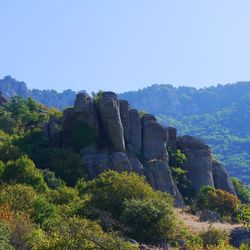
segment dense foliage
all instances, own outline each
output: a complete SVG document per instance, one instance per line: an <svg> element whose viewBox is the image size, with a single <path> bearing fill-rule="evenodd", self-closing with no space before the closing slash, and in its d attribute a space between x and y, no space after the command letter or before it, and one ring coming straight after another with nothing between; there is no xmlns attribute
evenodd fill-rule
<svg viewBox="0 0 250 250"><path fill-rule="evenodd" d="M194 197L194 190L191 183L186 174L187 172L184 168L185 160L186 162L186 156L179 150L181 149L174 150L170 148L168 149L169 157L169 162L172 174L174 180L177 185L178 189L182 195L186 203L189 204L193 203Z"/></svg>
<svg viewBox="0 0 250 250"><path fill-rule="evenodd" d="M236 196L233 195L220 189L216 189L210 186L205 186L201 188L201 189L198 196L197 201L198 208L203 209L208 209L212 211L218 212L221 216L231 217L236 211L239 201Z"/></svg>

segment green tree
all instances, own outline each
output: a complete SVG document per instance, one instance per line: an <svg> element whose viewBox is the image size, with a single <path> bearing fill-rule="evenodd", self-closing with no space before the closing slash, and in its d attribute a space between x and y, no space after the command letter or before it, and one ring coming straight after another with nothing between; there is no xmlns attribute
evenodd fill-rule
<svg viewBox="0 0 250 250"><path fill-rule="evenodd" d="M146 181L144 177L138 176L137 174L124 172L120 174L112 170L100 174L98 178L88 182L83 191L82 189L78 191L92 196L89 206L93 208L110 212L115 218L119 218L120 215L123 209L123 201L134 198L136 199L140 199L153 197L157 197L157 194L152 188Z"/></svg>
<svg viewBox="0 0 250 250"><path fill-rule="evenodd" d="M136 199L125 200L124 205L124 209L121 216L122 222L129 228L128 233L131 238L135 239L140 242L149 243L158 243L171 240L175 238L176 231L176 227L178 222L175 218L173 207L171 203L168 199L161 197L163 198L145 199L140 200Z"/></svg>
<svg viewBox="0 0 250 250"><path fill-rule="evenodd" d="M37 169L32 161L26 156L22 156L22 157L18 159L15 161L11 161L7 162L5 169L2 175L2 181L11 183L9 182L21 183L33 186L34 188L40 192L43 192L47 190L47 185L45 182L41 171Z"/></svg>

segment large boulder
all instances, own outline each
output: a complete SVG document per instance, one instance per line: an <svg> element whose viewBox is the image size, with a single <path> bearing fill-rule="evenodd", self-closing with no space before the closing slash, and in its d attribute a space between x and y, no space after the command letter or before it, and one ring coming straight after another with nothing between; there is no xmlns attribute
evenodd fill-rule
<svg viewBox="0 0 250 250"><path fill-rule="evenodd" d="M220 222L222 221L219 213L215 212L205 209L201 211L200 210L199 217L199 221L202 222L214 222L212 223Z"/></svg>
<svg viewBox="0 0 250 250"><path fill-rule="evenodd" d="M184 167L187 172L187 175L191 182L195 192L197 196L201 187L208 185L214 187L213 175L212 168L212 160L211 153L209 147L205 143L198 139L191 136L184 136L182 137L178 137L177 141L177 145L180 150L184 153L186 157L186 161Z"/></svg>
<svg viewBox="0 0 250 250"><path fill-rule="evenodd" d="M147 163L144 168L144 172L147 179L151 185L154 189L159 190L163 192L167 192L173 196L175 200L175 204L179 207L183 207L184 205L184 201L175 184L172 177L170 168L167 162L162 161L158 160L152 160L148 162Z"/></svg>
<svg viewBox="0 0 250 250"><path fill-rule="evenodd" d="M221 189L234 195L236 195L235 187L234 186L232 182L228 173L225 168L222 164L215 160L213 160L212 163L213 178L214 182L215 188Z"/></svg>
<svg viewBox="0 0 250 250"><path fill-rule="evenodd" d="M128 171L129 173L132 170L130 162L126 154L122 152L116 152L111 156L112 164L112 168L118 172Z"/></svg>
<svg viewBox="0 0 250 250"><path fill-rule="evenodd" d="M115 152L125 152L125 147L124 134L120 113L119 102L115 93L111 92L103 92L99 102L99 107L100 117L103 125L104 131L106 138L109 142L112 150Z"/></svg>
<svg viewBox="0 0 250 250"><path fill-rule="evenodd" d="M166 161L168 160L166 149L167 137L165 129L158 123L157 124L156 119L153 115L147 114L146 113L143 117L142 121L143 127L143 156L145 161L149 161L155 159Z"/></svg>
<svg viewBox="0 0 250 250"><path fill-rule="evenodd" d="M83 163L89 179L91 179L95 178L100 174L105 171L111 168L110 166L109 155L105 153L97 153L95 154L85 154L81 156Z"/></svg>

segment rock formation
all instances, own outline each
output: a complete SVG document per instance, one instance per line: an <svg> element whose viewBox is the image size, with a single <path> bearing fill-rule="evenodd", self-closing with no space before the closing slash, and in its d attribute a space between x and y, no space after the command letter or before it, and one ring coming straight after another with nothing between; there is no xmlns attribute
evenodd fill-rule
<svg viewBox="0 0 250 250"><path fill-rule="evenodd" d="M163 127L156 119L153 115L145 114L141 117L136 109L131 109L127 101L118 99L116 94L112 92L104 92L97 95L95 100L85 93L79 93L76 97L74 107L66 109L61 121L55 120L51 120L45 127L45 135L61 147L66 148L70 147L79 152L89 178L91 179L96 177L105 170L112 169L119 172L126 171L134 171L140 175L144 175L154 189L170 193L174 197L176 205L182 207L184 203L183 199L175 183L174 183L169 164L168 149L175 150L178 148L186 155L187 160L184 167L191 182L197 194L203 185L211 185L225 190L235 194L231 181L226 171L222 165L212 160L211 154L208 146L204 143L190 136L176 138L176 129L171 127L167 128Z"/></svg>
<svg viewBox="0 0 250 250"><path fill-rule="evenodd" d="M190 179L196 195L198 194L201 187L207 185L214 186L212 187L218 188L236 195L235 189L231 180L227 172L222 164L212 158L211 152L207 144L200 140L191 136L177 137L177 147L185 154L186 158L186 162L184 168L187 172L188 179Z"/></svg>
<svg viewBox="0 0 250 250"><path fill-rule="evenodd" d="M184 168L187 172L187 177L191 180L195 193L198 194L201 187L207 185L214 186L213 176L212 171L212 162L211 153L209 148L206 144L199 140L193 137L189 136L178 137L177 144L178 148L185 154L186 158L186 162Z"/></svg>
<svg viewBox="0 0 250 250"><path fill-rule="evenodd" d="M232 182L228 173L225 168L222 164L215 160L213 160L212 163L212 168L214 184L215 188L221 189L228 192L234 194L232 195L236 195L235 187L234 186Z"/></svg>

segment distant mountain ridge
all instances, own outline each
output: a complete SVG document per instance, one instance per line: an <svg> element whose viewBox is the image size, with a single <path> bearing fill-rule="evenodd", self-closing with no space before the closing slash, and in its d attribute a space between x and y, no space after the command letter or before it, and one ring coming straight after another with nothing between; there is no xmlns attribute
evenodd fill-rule
<svg viewBox="0 0 250 250"><path fill-rule="evenodd" d="M192 87L175 87L171 85L155 84L149 87L134 91L125 92L118 95L119 99L124 99L128 101L132 107L156 115L161 122L169 126L173 126L177 128L180 135L188 134L202 139L209 143L213 150L214 155L225 164L230 174L236 176L250 184L250 90L250 82L240 82L232 84L220 85L199 89ZM0 80L0 91L7 96L19 95L25 97L31 96L35 100L48 106L63 109L69 106L73 106L75 97L77 93L71 90L66 90L60 93L54 90L29 90L24 82L18 81L7 75L4 79Z"/></svg>
<svg viewBox="0 0 250 250"><path fill-rule="evenodd" d="M139 108L154 114L161 114L172 115L176 117L180 117L190 115L196 115L215 112L219 110L227 107L234 103L236 103L242 98L250 94L250 82L239 82L232 84L220 85L197 89L193 87L175 87L171 85L165 84L160 85L156 84L146 88L136 91L131 91L120 94L119 97L128 100L132 106Z"/></svg>
<svg viewBox="0 0 250 250"><path fill-rule="evenodd" d="M31 89L33 90L28 89L26 83L21 81L16 80L10 76L7 76L0 80L0 91L6 95L8 97L19 95L17 96L23 96L24 98L31 97L38 102L42 103L50 107L55 107L59 109L64 109L65 107L72 106L77 92L73 91L69 89L62 92L58 92L54 90L45 90Z"/></svg>

